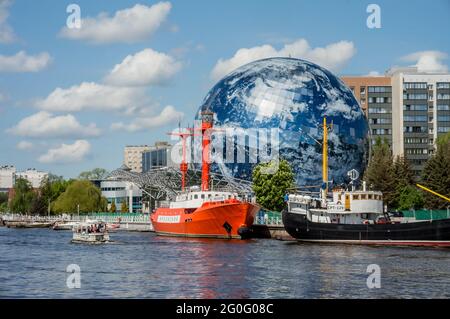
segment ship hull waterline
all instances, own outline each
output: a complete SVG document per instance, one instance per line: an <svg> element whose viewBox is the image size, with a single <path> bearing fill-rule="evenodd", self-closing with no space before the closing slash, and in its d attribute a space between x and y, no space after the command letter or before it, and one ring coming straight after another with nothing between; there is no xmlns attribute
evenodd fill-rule
<svg viewBox="0 0 450 319"><path fill-rule="evenodd" d="M157 235L165 236L199 238L241 239L247 238L246 233L253 223L256 213L260 210L259 206L251 203L242 202L240 203L210 203L207 205L203 205L195 210L182 208L160 208L151 216L152 224Z"/></svg>
<svg viewBox="0 0 450 319"><path fill-rule="evenodd" d="M385 246L429 246L450 247L450 219L446 219L429 221L420 221L407 223L385 224L345 224L323 223L314 222L307 220L306 215L284 211L282 215L285 229L292 237L302 242L334 244L384 245Z"/></svg>

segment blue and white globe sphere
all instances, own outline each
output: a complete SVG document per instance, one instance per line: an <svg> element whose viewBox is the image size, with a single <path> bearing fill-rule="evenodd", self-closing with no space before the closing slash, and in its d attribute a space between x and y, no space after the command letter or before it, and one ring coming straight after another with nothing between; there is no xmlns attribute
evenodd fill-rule
<svg viewBox="0 0 450 319"><path fill-rule="evenodd" d="M198 120L201 111L210 109L214 114L214 126L225 128L264 129L279 128L279 155L290 163L295 173L297 186L320 186L322 182L322 148L321 144L323 136L321 125L325 116L328 123L333 123L333 128L329 134L328 142L329 150L329 179L338 184L348 181L347 172L355 168L361 175L366 167L369 147L368 124L363 112L349 88L338 78L329 71L315 64L303 60L290 58L271 58L253 62L238 68L218 82L206 96L197 115ZM224 164L213 164L213 169L229 176L250 180L254 163L228 163Z"/></svg>

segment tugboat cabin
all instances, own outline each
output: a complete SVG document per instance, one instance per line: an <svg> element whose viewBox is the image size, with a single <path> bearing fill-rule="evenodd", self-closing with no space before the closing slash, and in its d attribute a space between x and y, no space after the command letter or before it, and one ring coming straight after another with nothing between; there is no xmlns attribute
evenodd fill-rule
<svg viewBox="0 0 450 319"><path fill-rule="evenodd" d="M325 201L320 198L316 198L306 195L290 194L288 200L288 207L289 211L301 214L306 214L308 219L313 222L324 223L351 224L366 224L385 223L383 212L383 200L382 193L377 191L369 191L365 190L357 191L348 191L341 189L335 189L333 192L333 201Z"/></svg>

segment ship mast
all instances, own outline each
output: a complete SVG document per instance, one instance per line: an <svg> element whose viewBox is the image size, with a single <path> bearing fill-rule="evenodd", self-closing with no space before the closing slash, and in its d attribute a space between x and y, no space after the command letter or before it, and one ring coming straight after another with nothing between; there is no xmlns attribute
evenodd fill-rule
<svg viewBox="0 0 450 319"><path fill-rule="evenodd" d="M186 140L188 137L193 135L192 129L187 129L186 131L182 132L180 128L180 130L178 133L169 133L167 134L172 135L179 136L182 140L182 160L180 165L180 169L182 176L181 184L181 189L183 192L185 191L186 177L188 166L186 159Z"/></svg>
<svg viewBox="0 0 450 319"><path fill-rule="evenodd" d="M323 132L322 153L322 177L323 181L321 193L322 196L321 196L323 200L326 200L328 193L328 130L333 128L333 123L331 123L330 127L328 127L326 119L324 116L323 121Z"/></svg>
<svg viewBox="0 0 450 319"><path fill-rule="evenodd" d="M209 191L210 169L210 151L211 133L213 125L213 113L208 110L201 112L201 118L202 122L201 126L202 140L202 172L201 187L202 191Z"/></svg>

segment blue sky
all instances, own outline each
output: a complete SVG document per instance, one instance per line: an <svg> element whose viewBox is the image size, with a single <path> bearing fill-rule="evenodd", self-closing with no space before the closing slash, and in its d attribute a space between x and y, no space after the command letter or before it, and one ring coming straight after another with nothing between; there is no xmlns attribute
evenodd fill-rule
<svg viewBox="0 0 450 319"><path fill-rule="evenodd" d="M158 140L169 140L165 133L176 127L179 120L184 124L192 123L194 115L208 91L221 76L252 59L276 55L289 55L310 60L329 68L339 75L363 75L375 72L382 73L392 65L415 65L442 71L447 68L450 49L450 0L422 1L258 1L254 0L238 1L176 0L168 2L148 1L52 1L0 0L0 165L13 164L20 170L32 167L68 177L76 177L81 171L99 167L110 170L122 165L123 147L128 144L151 144ZM67 5L77 3L81 9L82 29L66 29ZM369 29L366 25L367 7L372 2L381 7L381 29ZM136 15L128 21L125 13Z"/></svg>

